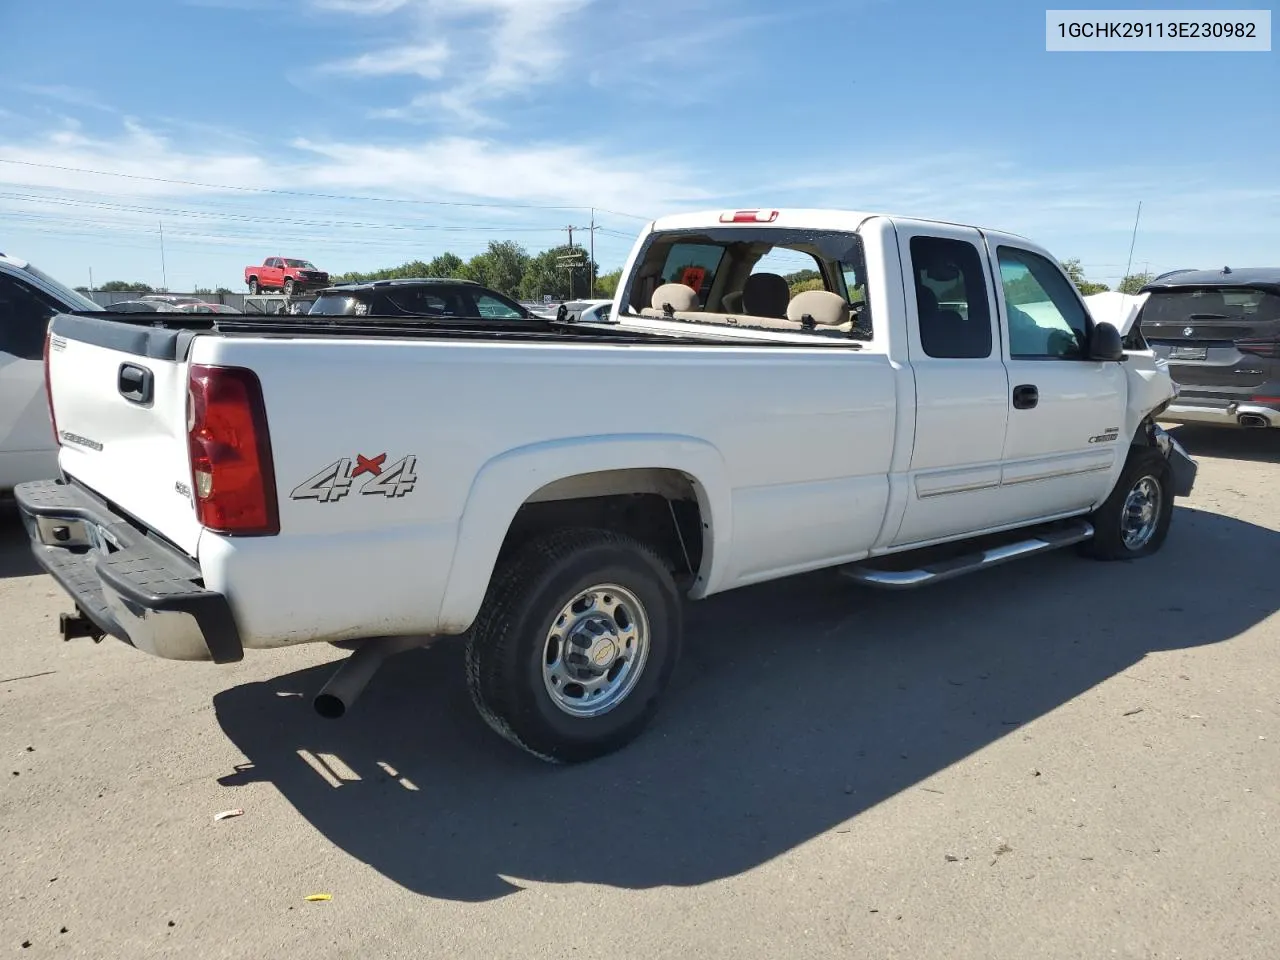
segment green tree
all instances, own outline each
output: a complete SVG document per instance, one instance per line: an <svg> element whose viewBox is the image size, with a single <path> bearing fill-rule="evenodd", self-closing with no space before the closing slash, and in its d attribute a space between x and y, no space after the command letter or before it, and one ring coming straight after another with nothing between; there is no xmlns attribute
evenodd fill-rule
<svg viewBox="0 0 1280 960"><path fill-rule="evenodd" d="M622 270L619 268L608 273L597 276L595 282L595 292L598 297L605 298L612 298L616 296L617 289L621 280Z"/></svg>
<svg viewBox="0 0 1280 960"><path fill-rule="evenodd" d="M583 247L563 245L546 250L529 260L519 291L519 296L523 299L537 300L548 294L556 299L567 299L573 296L584 296L588 285L588 264ZM572 290L570 286L570 271L559 258L571 255L579 257L584 266L574 268Z"/></svg>
<svg viewBox="0 0 1280 960"><path fill-rule="evenodd" d="M814 290L825 290L825 284L820 275L815 276L790 283L790 291L792 297L799 293ZM803 272L816 273L816 271L801 271Z"/></svg>
<svg viewBox="0 0 1280 960"><path fill-rule="evenodd" d="M75 291L83 294L87 294L91 292L87 286L74 286Z"/></svg>
<svg viewBox="0 0 1280 960"><path fill-rule="evenodd" d="M235 292L230 289L224 286L218 286L214 292L215 294L220 295L225 295L232 294Z"/></svg>
<svg viewBox="0 0 1280 960"><path fill-rule="evenodd" d="M105 292L136 292L145 294L154 292L153 288L147 284L139 282L109 281L99 286L99 290Z"/></svg>
<svg viewBox="0 0 1280 960"><path fill-rule="evenodd" d="M816 279L821 280L821 275L817 270L811 269L805 269L785 275L784 278L790 286L794 287L799 284ZM812 289L822 289L820 287Z"/></svg>
<svg viewBox="0 0 1280 960"><path fill-rule="evenodd" d="M1081 263L1078 258L1073 258L1060 263L1069 278L1083 296L1088 296L1096 293L1105 292L1111 289L1105 284L1089 281L1085 278Z"/></svg>
<svg viewBox="0 0 1280 960"><path fill-rule="evenodd" d="M1154 274L1148 273L1140 273L1127 275L1117 287L1118 292L1126 294L1137 294L1141 288L1154 279Z"/></svg>
<svg viewBox="0 0 1280 960"><path fill-rule="evenodd" d="M427 266L427 276L442 278L459 278L463 277L466 265L460 257L450 252L446 252L432 259Z"/></svg>
<svg viewBox="0 0 1280 960"><path fill-rule="evenodd" d="M531 259L524 248L514 241L491 241L486 251L473 257L466 265L465 278L473 280L499 292L512 296L517 294Z"/></svg>

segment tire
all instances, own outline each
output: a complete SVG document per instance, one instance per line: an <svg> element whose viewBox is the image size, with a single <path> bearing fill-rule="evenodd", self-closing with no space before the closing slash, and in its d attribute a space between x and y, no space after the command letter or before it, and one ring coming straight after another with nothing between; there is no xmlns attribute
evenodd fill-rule
<svg viewBox="0 0 1280 960"><path fill-rule="evenodd" d="M259 292L259 284L257 278L252 278L248 281L249 295L257 295Z"/></svg>
<svg viewBox="0 0 1280 960"><path fill-rule="evenodd" d="M602 530L568 530L534 539L498 568L466 644L467 681L474 705L490 727L511 743L550 763L578 763L610 754L634 740L652 720L678 661L682 642L682 605L668 565L651 549L624 535ZM571 609L576 599L592 594L594 605Z"/></svg>
<svg viewBox="0 0 1280 960"><path fill-rule="evenodd" d="M283 289L283 294L287 297L292 297L294 290L294 281L291 277L284 280Z"/></svg>
<svg viewBox="0 0 1280 960"><path fill-rule="evenodd" d="M1133 447L1119 479L1107 499L1089 518L1095 529L1094 538L1082 545L1082 552L1096 559L1107 561L1132 560L1151 555L1159 550L1167 537L1171 523L1174 503L1172 472L1168 462L1158 449L1147 447ZM1137 496L1140 485L1149 493L1154 489L1158 498L1145 522L1141 522L1126 505L1130 503L1130 495Z"/></svg>

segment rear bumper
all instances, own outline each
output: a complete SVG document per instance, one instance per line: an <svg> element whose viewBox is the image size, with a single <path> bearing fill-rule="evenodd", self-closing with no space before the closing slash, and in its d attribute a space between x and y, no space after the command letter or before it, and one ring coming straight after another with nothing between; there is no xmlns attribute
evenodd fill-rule
<svg viewBox="0 0 1280 960"><path fill-rule="evenodd" d="M1274 407L1251 402L1219 401L1199 401L1183 396L1159 415L1159 420L1166 422L1240 426L1240 418L1254 416L1266 420L1269 426L1280 427L1280 411Z"/></svg>
<svg viewBox="0 0 1280 960"><path fill-rule="evenodd" d="M201 571L193 561L168 545L141 532L82 487L59 480L45 480L17 485L14 493L38 563L61 585L84 615L104 633L161 658L229 663L243 659L242 643L226 597L201 586Z"/></svg>

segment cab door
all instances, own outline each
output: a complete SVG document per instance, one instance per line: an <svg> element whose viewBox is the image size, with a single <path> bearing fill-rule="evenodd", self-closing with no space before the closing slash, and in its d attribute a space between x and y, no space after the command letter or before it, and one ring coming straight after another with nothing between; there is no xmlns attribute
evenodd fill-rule
<svg viewBox="0 0 1280 960"><path fill-rule="evenodd" d="M1009 387L1003 362L996 305L983 237L976 229L922 221L897 221L898 244L908 311L907 340L916 393L915 439L909 467L907 500L901 524L890 545L896 547L947 539L997 526L1006 521L1008 512L1000 491L1002 455L1009 412Z"/></svg>
<svg viewBox="0 0 1280 960"><path fill-rule="evenodd" d="M27 284L0 271L0 489L7 489L18 483L57 475L57 447L48 410L44 381L43 350L49 321L58 307Z"/></svg>
<svg viewBox="0 0 1280 960"><path fill-rule="evenodd" d="M988 233L986 241L991 262L995 265L1004 331L1004 359L1010 390L1001 482L1008 512L1016 520L1031 520L1092 509L1106 497L1120 462L1127 455L1130 437L1123 435L1127 398L1126 376L1119 362L1090 360L1088 347L1093 323L1076 288L1053 258L1024 239Z"/></svg>

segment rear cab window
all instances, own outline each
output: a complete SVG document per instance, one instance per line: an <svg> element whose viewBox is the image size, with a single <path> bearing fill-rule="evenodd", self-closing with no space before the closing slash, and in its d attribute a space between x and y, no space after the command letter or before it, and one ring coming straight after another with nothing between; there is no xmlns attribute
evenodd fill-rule
<svg viewBox="0 0 1280 960"><path fill-rule="evenodd" d="M933 359L982 359L991 357L993 346L988 291L982 259L977 248L970 242L953 238L919 235L910 239L911 268L917 306L919 336L924 354Z"/></svg>
<svg viewBox="0 0 1280 960"><path fill-rule="evenodd" d="M661 317L664 312L653 304L654 291L667 284L681 284L695 293L692 310L676 312L670 319L713 325L809 333L819 336L871 340L873 325L866 299L864 258L860 239L852 232L803 230L773 227L734 227L660 231L648 237L620 299L625 315ZM821 321L809 314L810 321L787 317L794 297L811 290L825 291L839 298L821 304Z"/></svg>

